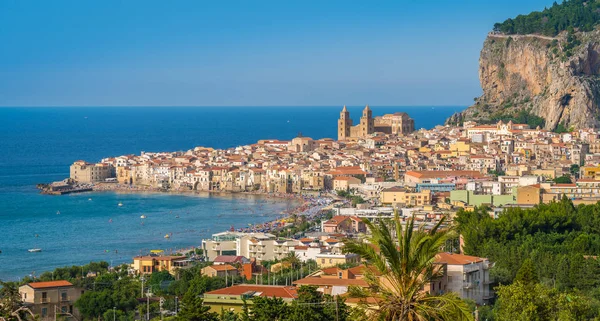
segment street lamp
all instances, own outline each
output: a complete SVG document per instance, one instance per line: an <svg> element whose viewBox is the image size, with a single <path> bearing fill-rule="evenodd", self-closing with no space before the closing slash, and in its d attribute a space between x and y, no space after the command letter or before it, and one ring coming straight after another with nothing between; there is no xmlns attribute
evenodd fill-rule
<svg viewBox="0 0 600 321"><path fill-rule="evenodd" d="M113 307L113 321L116 321L116 307Z"/></svg>

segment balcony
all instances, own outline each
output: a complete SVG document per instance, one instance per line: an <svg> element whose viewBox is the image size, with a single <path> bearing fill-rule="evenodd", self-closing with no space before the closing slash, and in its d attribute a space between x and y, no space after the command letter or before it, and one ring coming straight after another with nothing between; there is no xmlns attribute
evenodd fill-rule
<svg viewBox="0 0 600 321"><path fill-rule="evenodd" d="M68 296L61 296L60 301L62 302L66 302L70 301L70 297Z"/></svg>
<svg viewBox="0 0 600 321"><path fill-rule="evenodd" d="M50 303L51 301L51 299L47 297L45 298L41 298L40 301L42 303Z"/></svg>
<svg viewBox="0 0 600 321"><path fill-rule="evenodd" d="M463 282L463 289L471 289L473 288L473 284L470 282Z"/></svg>

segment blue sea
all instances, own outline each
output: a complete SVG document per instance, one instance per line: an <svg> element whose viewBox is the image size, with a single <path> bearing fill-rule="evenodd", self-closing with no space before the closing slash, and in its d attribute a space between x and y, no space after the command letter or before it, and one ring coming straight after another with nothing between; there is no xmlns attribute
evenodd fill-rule
<svg viewBox="0 0 600 321"><path fill-rule="evenodd" d="M0 108L0 252L0 280L14 280L26 275L41 273L61 266L82 264L102 260L116 264L130 261L133 256L154 249L168 250L201 245L201 239L234 226L241 227L271 219L277 214L293 205L292 201L263 202L262 197L245 195L192 195L100 193L87 193L64 196L40 195L34 185L68 178L70 163L79 159L96 162L105 157L146 152L187 150L199 146L225 148L254 143L261 139L290 139L299 134L317 139L326 137L335 138L340 107L65 107ZM409 113L418 128L431 128L465 107L371 107L375 116L400 111ZM357 122L363 107L348 107L353 119ZM29 248L43 248L41 253L28 253Z"/></svg>

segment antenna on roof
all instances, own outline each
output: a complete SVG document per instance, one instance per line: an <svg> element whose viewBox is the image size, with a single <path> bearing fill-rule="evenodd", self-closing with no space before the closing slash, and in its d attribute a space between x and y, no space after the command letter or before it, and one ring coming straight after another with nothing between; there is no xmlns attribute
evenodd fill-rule
<svg viewBox="0 0 600 321"><path fill-rule="evenodd" d="M302 134L302 132L299 132L298 135L299 138L303 137Z"/></svg>

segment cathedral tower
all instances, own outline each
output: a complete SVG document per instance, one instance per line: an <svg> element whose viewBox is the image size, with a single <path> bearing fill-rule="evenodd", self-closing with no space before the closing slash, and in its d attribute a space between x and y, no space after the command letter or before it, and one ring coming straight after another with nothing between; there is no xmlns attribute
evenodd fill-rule
<svg viewBox="0 0 600 321"><path fill-rule="evenodd" d="M351 129L352 125L352 121L345 105L344 105L343 109L340 113L340 117L338 121L338 140L344 140L350 137Z"/></svg>
<svg viewBox="0 0 600 321"><path fill-rule="evenodd" d="M360 135L364 138L373 133L374 133L374 120L372 116L372 112L369 107L368 104L363 111L362 116L360 120L360 124L361 130Z"/></svg>

